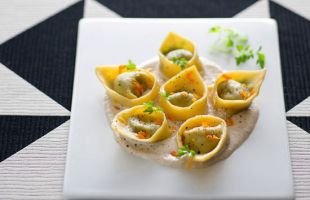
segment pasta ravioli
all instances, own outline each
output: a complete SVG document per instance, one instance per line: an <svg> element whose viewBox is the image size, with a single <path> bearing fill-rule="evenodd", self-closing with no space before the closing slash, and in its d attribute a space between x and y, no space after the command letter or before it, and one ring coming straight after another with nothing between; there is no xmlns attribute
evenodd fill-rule
<svg viewBox="0 0 310 200"><path fill-rule="evenodd" d="M227 139L227 129L225 121L223 119L209 115L199 115L189 119L182 124L177 134L177 142L179 147L186 145L191 149L192 149L198 154L194 155L194 161L200 162L204 162L210 159L216 155L221 149L224 145Z"/></svg>
<svg viewBox="0 0 310 200"><path fill-rule="evenodd" d="M144 111L147 109L145 105L141 105L130 108L131 109L126 109L118 113L115 117L112 123L112 129L119 134L126 138L131 138L131 139L143 142L150 143L162 140L170 136L170 131L168 127L166 118L163 112L156 112L148 113Z"/></svg>
<svg viewBox="0 0 310 200"><path fill-rule="evenodd" d="M162 44L159 51L159 55L160 69L163 74L168 77L172 77L184 69L191 66L195 65L198 70L202 70L201 63L198 56L194 43L183 37L173 32L170 32L165 39Z"/></svg>
<svg viewBox="0 0 310 200"><path fill-rule="evenodd" d="M107 94L115 101L123 105L127 106L131 106L138 105L156 98L160 87L155 77L152 73L142 69L128 69L123 65L116 65L114 66L104 66L96 68L96 72L97 76L107 90Z"/></svg>
<svg viewBox="0 0 310 200"><path fill-rule="evenodd" d="M213 102L216 108L223 108L228 110L230 114L233 114L240 111L248 108L251 104L254 99L259 93L260 88L266 73L266 69L262 70L248 71L243 70L233 71L221 74L217 79L214 85L213 93Z"/></svg>
<svg viewBox="0 0 310 200"><path fill-rule="evenodd" d="M168 116L177 120L184 120L189 118L198 114L203 114L206 112L207 90L205 85L200 75L195 66L193 66L184 70L173 77L164 84L161 88L161 95L159 103L160 105Z"/></svg>

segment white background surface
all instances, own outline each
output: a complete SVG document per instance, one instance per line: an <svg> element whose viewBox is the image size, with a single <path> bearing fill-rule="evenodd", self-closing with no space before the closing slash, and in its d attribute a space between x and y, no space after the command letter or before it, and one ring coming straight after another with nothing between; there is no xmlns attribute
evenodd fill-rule
<svg viewBox="0 0 310 200"><path fill-rule="evenodd" d="M65 180L65 194L69 197L148 197L219 198L263 198L267 197L282 199L292 197L292 185L285 117L279 57L277 31L273 20L239 20L235 19L213 20L196 20L168 21L152 20L120 21L113 19L114 23L103 20L83 20L80 25L72 110L66 173ZM175 31L196 42L199 56L210 57L207 52L211 37L207 35L208 29L213 25L220 25L228 27L233 27L249 35L250 42L255 49L261 44L269 60L266 64L267 75L257 102L261 110L258 122L252 134L248 139L234 154L224 161L206 169L187 171L169 168L129 155L114 142L111 130L106 120L101 100L104 94L104 90L95 76L94 67L98 65L126 63L129 58L138 63L155 56L162 40L169 31ZM221 64L227 69L236 69L232 60L221 60ZM244 66L240 68L248 68Z"/></svg>

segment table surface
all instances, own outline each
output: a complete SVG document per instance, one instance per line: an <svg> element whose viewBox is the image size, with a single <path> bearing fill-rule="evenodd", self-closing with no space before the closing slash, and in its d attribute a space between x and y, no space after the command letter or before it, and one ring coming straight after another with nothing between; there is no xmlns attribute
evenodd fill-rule
<svg viewBox="0 0 310 200"><path fill-rule="evenodd" d="M310 124L310 57L306 56L310 48L310 1L305 0L249 1L235 0L231 1L217 0L204 1L200 0L190 4L185 0L167 2L150 0L148 5L135 0L123 1L99 0L87 0L83 1L71 0L58 1L52 0L2 0L0 4L0 138L0 199L62 199L62 189L68 137L75 53L77 28L78 20L84 17L272 17L278 21L280 41L283 80L286 106L287 124L296 199L310 199L310 136L309 132Z"/></svg>

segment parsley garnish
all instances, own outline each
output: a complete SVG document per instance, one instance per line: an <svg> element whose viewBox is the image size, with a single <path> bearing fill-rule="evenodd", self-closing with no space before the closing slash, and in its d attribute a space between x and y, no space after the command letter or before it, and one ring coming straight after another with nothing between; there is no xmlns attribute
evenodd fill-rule
<svg viewBox="0 0 310 200"><path fill-rule="evenodd" d="M244 63L248 60L254 58L254 54L252 48L251 50L249 45L248 45L244 47L245 46L239 45L235 48L237 48L237 51L235 57L236 64L239 65L242 63Z"/></svg>
<svg viewBox="0 0 310 200"><path fill-rule="evenodd" d="M163 112L162 108L157 106L156 105L155 107L153 102L145 102L143 105L147 108L143 111L146 112L148 112L150 114L154 112Z"/></svg>
<svg viewBox="0 0 310 200"><path fill-rule="evenodd" d="M255 55L253 50L248 43L248 37L232 29L227 28L223 28L219 26L214 26L209 29L209 33L214 33L219 35L219 36L216 42L212 45L211 50L214 52L216 52L228 54L234 56L237 67L238 66L243 63L247 62L248 60L253 59L256 57L256 63L261 67L259 68L264 68L265 62L265 57L264 53L261 52L261 47L256 51Z"/></svg>
<svg viewBox="0 0 310 200"><path fill-rule="evenodd" d="M128 60L128 64L125 65L127 70L133 70L137 68L136 64L131 60Z"/></svg>
<svg viewBox="0 0 310 200"><path fill-rule="evenodd" d="M169 95L170 94L166 91L165 91L161 93L161 97L162 96L167 98Z"/></svg>
<svg viewBox="0 0 310 200"><path fill-rule="evenodd" d="M260 64L259 65L263 70L265 63L265 53L264 55L261 51L262 47L260 46L258 50L256 52L257 57L256 64Z"/></svg>
<svg viewBox="0 0 310 200"><path fill-rule="evenodd" d="M182 146L180 149L179 147L178 154L177 156L180 157L186 155L191 156L189 157L193 157L197 154L196 153L194 150L190 149L188 145L186 145Z"/></svg>
<svg viewBox="0 0 310 200"><path fill-rule="evenodd" d="M209 33L219 33L221 29L221 27L219 26L213 26L215 27L211 27L209 30Z"/></svg>
<svg viewBox="0 0 310 200"><path fill-rule="evenodd" d="M172 62L178 65L179 67L180 65L181 70L185 69L186 66L188 61L184 58L180 58L174 57L172 58Z"/></svg>

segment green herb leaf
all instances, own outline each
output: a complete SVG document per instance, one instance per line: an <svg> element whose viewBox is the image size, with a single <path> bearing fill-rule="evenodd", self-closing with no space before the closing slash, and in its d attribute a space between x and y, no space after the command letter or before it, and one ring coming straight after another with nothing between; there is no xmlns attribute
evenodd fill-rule
<svg viewBox="0 0 310 200"><path fill-rule="evenodd" d="M219 33L221 31L221 27L219 26L213 26L215 27L211 27L209 30L209 33Z"/></svg>
<svg viewBox="0 0 310 200"><path fill-rule="evenodd" d="M186 145L182 146L180 149L179 147L178 153L178 157L180 157L186 155L191 156L189 157L193 157L197 154L196 153L194 150L190 149L188 145Z"/></svg>
<svg viewBox="0 0 310 200"><path fill-rule="evenodd" d="M157 106L156 105L155 107L153 102L145 102L144 105L146 108L144 111L144 112L148 112L150 114L154 112L163 112L162 108Z"/></svg>
<svg viewBox="0 0 310 200"><path fill-rule="evenodd" d="M261 52L262 47L260 46L258 50L256 52L257 57L256 64L260 64L259 65L261 68L262 69L264 68L265 62L265 54Z"/></svg>
<svg viewBox="0 0 310 200"><path fill-rule="evenodd" d="M180 58L174 57L172 58L172 62L178 65L179 67L180 65L181 70L185 69L186 66L188 61L184 58Z"/></svg>
<svg viewBox="0 0 310 200"><path fill-rule="evenodd" d="M229 38L228 39L226 43L226 47L228 47L229 48L234 46L234 42L233 39Z"/></svg>
<svg viewBox="0 0 310 200"><path fill-rule="evenodd" d="M131 60L128 60L128 64L125 65L128 71L129 70L133 70L137 68L136 64Z"/></svg>
<svg viewBox="0 0 310 200"><path fill-rule="evenodd" d="M248 43L248 37L232 29L228 28L223 28L218 26L214 26L209 29L209 33L213 33L218 34L218 38L215 42L211 47L211 52L214 52L228 54L234 56L236 63L237 66L248 61L248 60L253 59L256 57L256 63L261 67L259 68L264 68L265 62L265 56L261 51L261 47L257 50L255 54L254 55L254 50L252 49Z"/></svg>
<svg viewBox="0 0 310 200"><path fill-rule="evenodd" d="M161 93L161 96L166 97L166 98L169 97L169 93L166 91L165 91Z"/></svg>
<svg viewBox="0 0 310 200"><path fill-rule="evenodd" d="M245 47L242 45L237 45L236 48L240 53L243 49Z"/></svg>
<svg viewBox="0 0 310 200"><path fill-rule="evenodd" d="M238 52L236 56L235 57L236 64L239 65L242 63L244 63L253 58L254 58L254 55L253 50L249 50L248 46L246 47L243 49L243 47L240 51L239 49Z"/></svg>

